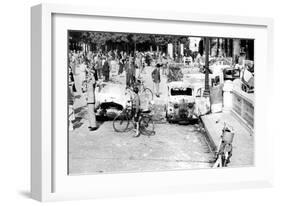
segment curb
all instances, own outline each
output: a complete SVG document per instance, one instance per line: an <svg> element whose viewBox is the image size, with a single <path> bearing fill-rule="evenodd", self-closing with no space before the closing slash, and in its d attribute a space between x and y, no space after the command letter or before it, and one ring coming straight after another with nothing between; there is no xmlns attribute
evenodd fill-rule
<svg viewBox="0 0 281 206"><path fill-rule="evenodd" d="M203 125L205 131L206 137L206 139L205 137L208 146L212 153L215 153L217 150L217 146L214 141L210 133L205 124L205 122L201 117L201 121Z"/></svg>

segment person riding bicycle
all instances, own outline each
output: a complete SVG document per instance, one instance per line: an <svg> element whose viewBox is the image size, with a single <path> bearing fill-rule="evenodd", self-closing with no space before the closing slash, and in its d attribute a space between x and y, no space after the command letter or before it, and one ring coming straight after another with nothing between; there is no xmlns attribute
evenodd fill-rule
<svg viewBox="0 0 281 206"><path fill-rule="evenodd" d="M140 134L139 124L140 110L140 97L138 93L139 93L139 90L137 86L134 86L133 90L134 92L134 96L132 102L132 114L134 119L136 132L135 137L138 137Z"/></svg>

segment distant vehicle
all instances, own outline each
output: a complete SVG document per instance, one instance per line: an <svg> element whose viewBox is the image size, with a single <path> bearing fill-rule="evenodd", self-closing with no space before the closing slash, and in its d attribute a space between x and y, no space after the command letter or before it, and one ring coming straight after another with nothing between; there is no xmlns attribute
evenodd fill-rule
<svg viewBox="0 0 281 206"><path fill-rule="evenodd" d="M125 92L125 87L124 85L108 82L103 82L97 86L95 92L96 101L95 106L97 111L97 115L106 116L110 117L113 116L113 118L117 114L121 112L125 107L128 100L129 101L130 100L130 96Z"/></svg>
<svg viewBox="0 0 281 206"><path fill-rule="evenodd" d="M201 80L197 81L193 81L187 80L189 81L180 81L172 82L168 83L167 87L168 91L168 96L166 104L166 118L169 123L175 122L180 123L188 123L198 119L199 115L205 114L210 110L209 100L203 97L204 88L204 84Z"/></svg>
<svg viewBox="0 0 281 206"><path fill-rule="evenodd" d="M217 57L219 58L211 58L209 62L209 65L212 66L220 66L224 67L227 66L231 66L232 64L232 59L230 58L223 58Z"/></svg>
<svg viewBox="0 0 281 206"><path fill-rule="evenodd" d="M185 65L190 65L193 61L192 57L190 56L186 56L188 57L184 56L183 59L184 66Z"/></svg>
<svg viewBox="0 0 281 206"><path fill-rule="evenodd" d="M254 93L254 74L252 74L249 70L245 69L241 72L241 79L242 85L241 89L245 92L250 93Z"/></svg>
<svg viewBox="0 0 281 206"><path fill-rule="evenodd" d="M223 72L224 76L224 80L233 80L239 78L240 78L240 70L238 69L236 69L232 67L226 67L228 68L224 68Z"/></svg>
<svg viewBox="0 0 281 206"><path fill-rule="evenodd" d="M211 60L210 59L209 65L210 65L209 67L212 74L217 74L222 73L223 75L223 79L226 80L233 80L240 77L240 71L239 69L235 69L232 64L231 60L228 58L215 58Z"/></svg>

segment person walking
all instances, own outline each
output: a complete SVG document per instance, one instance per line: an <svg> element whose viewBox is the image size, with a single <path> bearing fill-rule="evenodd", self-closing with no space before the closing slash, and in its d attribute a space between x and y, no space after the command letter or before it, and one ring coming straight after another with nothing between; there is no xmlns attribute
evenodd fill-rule
<svg viewBox="0 0 281 206"><path fill-rule="evenodd" d="M151 75L152 75L152 79L154 84L154 87L156 91L155 92L156 97L160 97L159 89L159 85L161 80L160 75L160 69L161 65L158 63L157 62L156 67L153 71Z"/></svg>

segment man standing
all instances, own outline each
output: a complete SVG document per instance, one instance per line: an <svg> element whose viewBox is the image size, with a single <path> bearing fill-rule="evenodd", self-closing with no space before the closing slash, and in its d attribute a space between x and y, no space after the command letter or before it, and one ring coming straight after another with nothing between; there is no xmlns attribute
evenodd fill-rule
<svg viewBox="0 0 281 206"><path fill-rule="evenodd" d="M73 107L74 101L74 97L72 92L71 91L72 84L70 84L68 88L68 105L69 109L68 114L69 119L68 117L69 123L69 131L73 131L74 127L73 129L73 123L71 122L75 120L74 108Z"/></svg>
<svg viewBox="0 0 281 206"><path fill-rule="evenodd" d="M119 61L119 66L118 75L121 75L123 72L125 64L125 59L123 55L123 54L122 52L121 57Z"/></svg>
<svg viewBox="0 0 281 206"><path fill-rule="evenodd" d="M134 62L133 57L129 57L129 61L127 66L126 64L126 83L127 87L129 87L133 86L133 85L135 81L135 66Z"/></svg>
<svg viewBox="0 0 281 206"><path fill-rule="evenodd" d="M126 87L130 87L130 71L129 64L129 60L126 58L124 66L126 74Z"/></svg>
<svg viewBox="0 0 281 206"><path fill-rule="evenodd" d="M159 88L160 80L161 82L160 75L160 69L161 65L158 63L157 62L156 67L153 71L152 74L152 80L153 80L156 92L155 95L156 93L156 97L160 97Z"/></svg>
<svg viewBox="0 0 281 206"><path fill-rule="evenodd" d="M105 79L105 82L108 82L109 80L110 67L109 66L108 60L105 56L105 61L103 65L103 75Z"/></svg>
<svg viewBox="0 0 281 206"><path fill-rule="evenodd" d="M99 55L100 54L98 54L95 62L97 74L99 79L103 78L102 77L102 71L103 67L102 64L102 60Z"/></svg>
<svg viewBox="0 0 281 206"><path fill-rule="evenodd" d="M76 91L78 95L82 95L82 83L85 76L83 73L85 68L86 67L82 66L82 62L81 58L79 58L75 61L74 65L73 74Z"/></svg>
<svg viewBox="0 0 281 206"><path fill-rule="evenodd" d="M139 73L137 76L139 76L140 72L141 74L142 68L142 61L141 63L142 59L141 55L139 52L136 56L136 63Z"/></svg>
<svg viewBox="0 0 281 206"><path fill-rule="evenodd" d="M89 72L87 84L87 99L88 113L89 127L88 127L90 131L94 131L98 129L97 122L96 123L95 106L95 90L96 82L98 79L96 70L90 69Z"/></svg>
<svg viewBox="0 0 281 206"><path fill-rule="evenodd" d="M134 136L135 137L139 137L140 135L139 121L140 113L140 98L138 93L139 91L138 87L135 86L133 89L134 93L134 95L132 103L132 112L134 117L135 127L136 132Z"/></svg>

